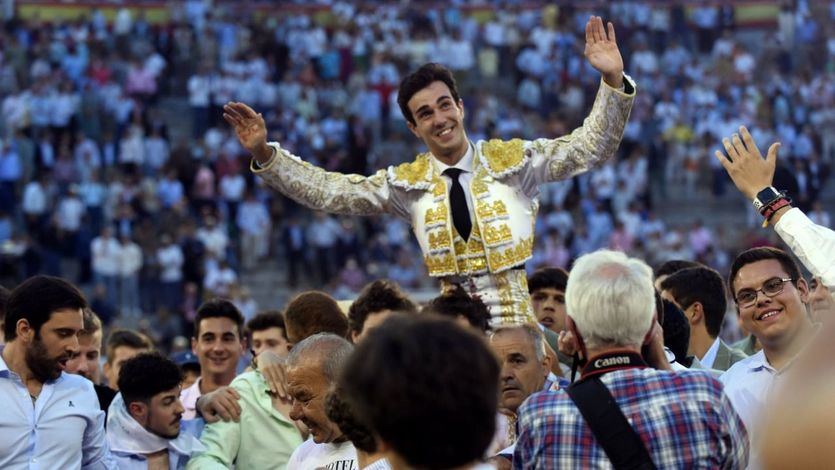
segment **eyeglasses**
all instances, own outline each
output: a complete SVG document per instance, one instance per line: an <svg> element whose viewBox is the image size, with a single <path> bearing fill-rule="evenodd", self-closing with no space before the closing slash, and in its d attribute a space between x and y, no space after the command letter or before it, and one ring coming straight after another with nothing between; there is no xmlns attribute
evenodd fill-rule
<svg viewBox="0 0 835 470"><path fill-rule="evenodd" d="M739 307L748 307L755 304L757 300L759 291L768 297L773 297L779 294L783 291L785 283L794 281L790 278L779 278L775 277L766 281L760 289L741 289L736 295L735 300Z"/></svg>

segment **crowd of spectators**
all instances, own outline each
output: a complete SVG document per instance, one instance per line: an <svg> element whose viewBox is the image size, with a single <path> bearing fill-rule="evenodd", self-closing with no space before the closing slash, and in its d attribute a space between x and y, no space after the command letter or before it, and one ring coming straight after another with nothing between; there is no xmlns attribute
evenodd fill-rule
<svg viewBox="0 0 835 470"><path fill-rule="evenodd" d="M583 57L582 29L590 11L569 5L505 6L482 18L458 4L428 7L344 3L327 4L327 22L301 8L284 15L279 9L237 10L228 3L172 2L167 22L150 22L140 10L120 9L111 23L98 9L69 22L17 18L5 24L0 37L0 270L16 280L38 273L61 275L91 289L103 320L145 321L148 331L166 331L166 342L192 321L201 299L218 294L232 298L248 319L258 310L248 287L241 284L241 275L265 270L286 272L289 287L317 286L341 298L352 298L368 280L389 277L409 290L429 286L407 224L393 219L355 219L312 214L260 185L249 170L249 159L221 118L221 106L230 100L246 102L264 115L272 139L318 166L341 172L368 174L387 165L409 160L422 148L405 126L394 98L400 77L423 63L437 60L454 71L461 85L470 139L554 136L569 133L585 115L599 80ZM543 265L566 267L578 256L605 247L622 250L653 265L671 259L695 259L726 273L732 252L765 242L749 220L731 227L708 219L684 225L667 224L658 214L668 197L694 207L715 199L742 208L742 201L724 193L728 177L711 155L721 138L747 122L757 142L781 141L784 170L777 174L798 205L824 226L831 220L820 200L835 153L835 2L782 2L776 21L761 28L737 21L733 7L710 4L686 8L678 3L609 1L599 13L615 19L627 70L640 88L618 157L592 173L547 187L542 195L533 268Z"/></svg>

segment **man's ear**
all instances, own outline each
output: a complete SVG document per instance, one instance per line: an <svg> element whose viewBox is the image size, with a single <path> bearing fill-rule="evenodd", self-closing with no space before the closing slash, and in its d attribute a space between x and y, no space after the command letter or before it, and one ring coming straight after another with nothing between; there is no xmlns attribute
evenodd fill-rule
<svg viewBox="0 0 835 470"><path fill-rule="evenodd" d="M16 326L16 336L24 341L28 343L33 341L35 336L35 329L31 325L27 319L22 318L17 321Z"/></svg>
<svg viewBox="0 0 835 470"><path fill-rule="evenodd" d="M571 332L574 338L579 356L581 358L586 359L588 356L585 344L583 339L573 320L570 316L566 315L566 325L567 329Z"/></svg>
<svg viewBox="0 0 835 470"><path fill-rule="evenodd" d="M191 345L192 353L196 355L198 354L197 349L197 339L194 337L192 337L191 340Z"/></svg>
<svg viewBox="0 0 835 470"><path fill-rule="evenodd" d="M409 129L416 137L420 138L420 136L418 132L417 133L417 128L416 124L411 122L412 121L407 120L406 122Z"/></svg>
<svg viewBox="0 0 835 470"><path fill-rule="evenodd" d="M685 310L685 314L688 318L690 325L695 325L704 322L704 314L703 305L699 302L694 302L689 308ZM690 312L688 315L688 311Z"/></svg>
<svg viewBox="0 0 835 470"><path fill-rule="evenodd" d="M543 367L544 372L544 376L547 377L548 375L552 370L553 363L553 359L551 355L547 354L545 354L541 362L541 366Z"/></svg>
<svg viewBox="0 0 835 470"><path fill-rule="evenodd" d="M808 304L809 300L810 293L809 286L805 279L802 276L798 279L796 287L800 295L800 299L804 304Z"/></svg>
<svg viewBox="0 0 835 470"><path fill-rule="evenodd" d="M645 335L642 345L647 345L651 343L654 335L656 331L656 324L657 328L661 329L661 327L657 320L657 313L654 315L649 329ZM663 331L662 334L663 336Z"/></svg>
<svg viewBox="0 0 835 470"><path fill-rule="evenodd" d="M140 401L134 401L128 404L128 410L130 414L133 418L143 424L147 413L148 409L148 405Z"/></svg>

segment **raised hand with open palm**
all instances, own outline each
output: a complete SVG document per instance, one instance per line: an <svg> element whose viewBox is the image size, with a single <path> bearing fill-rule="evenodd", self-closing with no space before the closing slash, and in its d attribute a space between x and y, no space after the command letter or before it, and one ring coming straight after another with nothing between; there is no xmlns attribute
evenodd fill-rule
<svg viewBox="0 0 835 470"><path fill-rule="evenodd" d="M262 164L267 163L270 159L272 155L272 151L266 141L267 131L265 122L261 114L256 112L246 104L238 102L231 102L224 105L224 110L223 117L234 129L237 137L242 146L246 149L251 152L257 161Z"/></svg>
<svg viewBox="0 0 835 470"><path fill-rule="evenodd" d="M600 16L592 16L587 23L585 29L585 35L586 41L584 54L592 66L601 73L606 83L613 87L618 88L623 84L623 76L624 64L616 40L614 27L612 23L608 23L608 32Z"/></svg>

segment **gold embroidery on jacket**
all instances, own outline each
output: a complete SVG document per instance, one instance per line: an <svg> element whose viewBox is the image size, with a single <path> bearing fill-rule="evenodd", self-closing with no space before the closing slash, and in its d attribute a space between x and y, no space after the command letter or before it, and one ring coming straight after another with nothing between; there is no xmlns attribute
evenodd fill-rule
<svg viewBox="0 0 835 470"><path fill-rule="evenodd" d="M404 163L397 166L389 167L389 177L392 184L407 189L427 189L430 187L433 167L431 161L431 157L429 153L423 153L418 155L413 162Z"/></svg>
<svg viewBox="0 0 835 470"><path fill-rule="evenodd" d="M499 272L505 269L519 265L528 259L532 255L533 237L528 237L503 250L490 250L488 256L490 267L492 272Z"/></svg>
<svg viewBox="0 0 835 470"><path fill-rule="evenodd" d="M513 242L513 239L510 227L506 224L501 224L500 226L486 225L485 228L484 241L488 247L493 247L499 245Z"/></svg>
<svg viewBox="0 0 835 470"><path fill-rule="evenodd" d="M498 139L493 139L483 143L481 149L482 161L491 175L496 178L500 178L506 176L515 172L522 168L527 161L528 157L524 149L524 141L520 139L514 139L505 142Z"/></svg>
<svg viewBox="0 0 835 470"><path fill-rule="evenodd" d="M444 205L439 205L434 208L430 208L426 210L424 222L427 227L431 227L436 225L445 224L447 220L448 214L447 207Z"/></svg>
<svg viewBox="0 0 835 470"><path fill-rule="evenodd" d="M507 208L504 202L500 200L495 201L493 204L483 200L481 200L476 203L476 214L479 219L486 222L499 218L507 218L508 216Z"/></svg>

